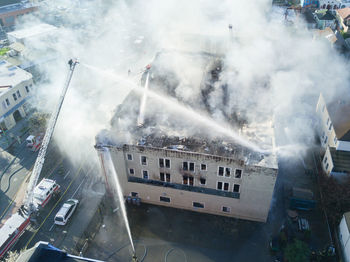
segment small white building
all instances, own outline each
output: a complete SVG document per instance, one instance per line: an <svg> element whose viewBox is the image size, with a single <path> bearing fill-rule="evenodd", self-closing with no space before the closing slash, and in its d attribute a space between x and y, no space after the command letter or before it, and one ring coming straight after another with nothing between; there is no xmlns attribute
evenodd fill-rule
<svg viewBox="0 0 350 262"><path fill-rule="evenodd" d="M49 24L41 23L30 27L18 30L7 33L8 38L10 42L14 43L15 42L19 42L23 44L25 41L29 41L32 39L36 40L39 38L41 39L45 37L53 37L57 29L58 28L54 26Z"/></svg>
<svg viewBox="0 0 350 262"><path fill-rule="evenodd" d="M326 104L326 101L321 93L317 105L316 112L319 118L319 126L318 131L322 147L324 148L325 153L322 162L322 166L325 172L330 175L343 174L350 174L350 114L349 116L350 108L350 103L347 102L340 99Z"/></svg>
<svg viewBox="0 0 350 262"><path fill-rule="evenodd" d="M18 67L14 66L6 61L2 60L0 63L0 126L1 130L6 130L10 129L16 125L16 123L26 116L26 102L29 95L31 94L33 82L31 74L23 70Z"/></svg>
<svg viewBox="0 0 350 262"><path fill-rule="evenodd" d="M344 262L350 262L350 212L346 212L343 216L338 228L339 232L339 237L340 243L342 250L343 254Z"/></svg>

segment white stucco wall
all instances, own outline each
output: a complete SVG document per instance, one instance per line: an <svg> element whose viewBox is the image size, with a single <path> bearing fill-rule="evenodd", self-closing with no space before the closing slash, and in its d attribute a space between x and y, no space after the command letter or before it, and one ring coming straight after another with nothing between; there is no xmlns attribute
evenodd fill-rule
<svg viewBox="0 0 350 262"><path fill-rule="evenodd" d="M345 216L343 216L339 226L339 237L341 244L342 249L344 256L345 262L350 262L350 243L349 238L350 240L349 230L346 223Z"/></svg>

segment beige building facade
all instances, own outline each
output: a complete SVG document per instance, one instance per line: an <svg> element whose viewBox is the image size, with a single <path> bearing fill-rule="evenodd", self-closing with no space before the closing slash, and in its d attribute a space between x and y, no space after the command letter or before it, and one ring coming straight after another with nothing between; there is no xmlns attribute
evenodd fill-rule
<svg viewBox="0 0 350 262"><path fill-rule="evenodd" d="M4 60L0 62L0 127L2 131L6 131L14 127L16 123L26 116L26 103L29 96L31 95L33 83L32 75L18 67L14 66Z"/></svg>
<svg viewBox="0 0 350 262"><path fill-rule="evenodd" d="M125 145L121 147L110 147L111 157L125 197L139 198L141 202L189 210L262 222L266 222L277 176L277 165L273 167L254 165L247 165L244 161L236 160L234 158L168 149L129 145ZM113 179L106 174L109 185ZM103 159L103 149L98 152Z"/></svg>

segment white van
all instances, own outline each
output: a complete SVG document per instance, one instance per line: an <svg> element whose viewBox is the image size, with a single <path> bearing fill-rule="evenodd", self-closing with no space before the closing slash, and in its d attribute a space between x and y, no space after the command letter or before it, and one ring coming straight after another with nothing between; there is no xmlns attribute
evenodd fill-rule
<svg viewBox="0 0 350 262"><path fill-rule="evenodd" d="M54 219L54 223L58 225L65 225L75 210L79 202L78 200L74 199L68 199L63 205L60 209L56 215Z"/></svg>
<svg viewBox="0 0 350 262"><path fill-rule="evenodd" d="M45 178L41 180L41 182L35 187L34 192L34 205L37 207L43 207L46 205L53 195L59 194L60 188L60 186L55 182L57 181Z"/></svg>

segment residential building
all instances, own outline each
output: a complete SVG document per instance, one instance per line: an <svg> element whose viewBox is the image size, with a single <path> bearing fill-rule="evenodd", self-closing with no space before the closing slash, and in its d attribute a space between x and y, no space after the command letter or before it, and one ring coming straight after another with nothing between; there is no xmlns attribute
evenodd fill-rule
<svg viewBox="0 0 350 262"><path fill-rule="evenodd" d="M347 8L343 8L336 11L337 15L337 19L339 23L340 27L340 29L347 33L348 29L348 28L350 24L350 7L345 7Z"/></svg>
<svg viewBox="0 0 350 262"><path fill-rule="evenodd" d="M26 116L27 106L26 102L32 91L33 82L31 74L3 60L0 63L0 128L3 130L7 130L12 128L19 121Z"/></svg>
<svg viewBox="0 0 350 262"><path fill-rule="evenodd" d="M350 107L349 103L340 99L333 101L327 103L321 93L316 108L316 112L319 118L319 128L318 128L321 144L323 148L324 154L322 158L322 166L325 172L329 175L346 174L350 174L350 116L349 118Z"/></svg>
<svg viewBox="0 0 350 262"><path fill-rule="evenodd" d="M309 29L315 29L317 27L317 23L315 18L311 10L309 9L305 9L305 11L301 13L303 14L308 30Z"/></svg>
<svg viewBox="0 0 350 262"><path fill-rule="evenodd" d="M40 23L33 26L18 30L17 30L7 33L8 38L11 43L15 43L16 42L24 44L27 41L33 40L36 41L40 40L44 41L50 39L55 39L55 34L58 28L54 26L49 24L44 23Z"/></svg>
<svg viewBox="0 0 350 262"><path fill-rule="evenodd" d="M318 29L317 28L314 32L314 37L317 38L325 39L326 40L333 46L337 41L338 40L337 37L333 31L333 30L328 27L322 30Z"/></svg>
<svg viewBox="0 0 350 262"><path fill-rule="evenodd" d="M251 142L264 148L263 152L240 143L229 135L221 135L218 126L210 128L209 135L205 127L198 127L196 119L201 118L199 114L188 120L186 116L195 114L193 110L202 110L197 105L201 105L210 109L209 98L213 86L220 77L223 60L218 56L207 53L172 52L158 54L150 69L144 73L142 82L148 89L141 98L132 91L117 109L112 122L112 130L97 135L96 146L106 178L109 191L113 192L114 178L111 171L110 161L106 154L107 148L110 153L112 162L120 182L123 194L128 202L141 202L199 212L263 222L267 221L278 170L277 159L274 150L274 138L272 117L261 114L252 122L248 122L243 112L236 112L226 119L232 121L232 127L239 131L241 137L246 137ZM200 75L201 91L193 104L189 103L190 109L185 109L165 97L157 97L157 93L175 96L174 90L178 87L177 73L187 74L189 70L193 79ZM170 66L174 60L179 62L188 59L192 65L186 65L187 69L175 73L175 69ZM200 59L206 66L197 73L196 59ZM222 105L228 103L227 94L217 101ZM147 108L141 124L137 124L143 108ZM168 112L166 107L169 103L178 110ZM216 88L222 88L223 92L228 92L224 85ZM209 124L214 120L204 119ZM177 115L181 111L185 111L183 115ZM224 132L230 129L225 125ZM191 90L191 85L185 88ZM141 105L146 100L146 106Z"/></svg>
<svg viewBox="0 0 350 262"><path fill-rule="evenodd" d="M350 262L350 216L350 212L346 212L343 216L340 223L338 228L339 232L339 237L341 249L343 256L344 262Z"/></svg>
<svg viewBox="0 0 350 262"><path fill-rule="evenodd" d="M322 30L326 28L327 27L332 28L330 29L335 30L336 28L336 18L332 13L330 10L316 10L314 14L315 19L317 24L317 28Z"/></svg>
<svg viewBox="0 0 350 262"><path fill-rule="evenodd" d="M318 0L300 0L300 3L301 7L312 7L319 8L320 4L320 1Z"/></svg>
<svg viewBox="0 0 350 262"><path fill-rule="evenodd" d="M24 15L35 11L38 10L38 5L31 2L25 1L11 1L5 0L5 2L1 5L0 6L0 26L4 28L4 29L8 31L9 30L14 26L17 18Z"/></svg>
<svg viewBox="0 0 350 262"><path fill-rule="evenodd" d="M84 257L82 256L78 256L69 254L65 251L57 248L47 242L40 241L35 244L35 246L27 250L21 252L19 256L16 260L16 262L41 262L45 261L56 262L85 262L83 261L90 262L104 262L102 261Z"/></svg>
<svg viewBox="0 0 350 262"><path fill-rule="evenodd" d="M342 2L341 0L319 0L319 8L324 9L333 10L341 8Z"/></svg>

